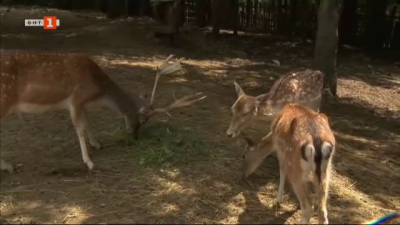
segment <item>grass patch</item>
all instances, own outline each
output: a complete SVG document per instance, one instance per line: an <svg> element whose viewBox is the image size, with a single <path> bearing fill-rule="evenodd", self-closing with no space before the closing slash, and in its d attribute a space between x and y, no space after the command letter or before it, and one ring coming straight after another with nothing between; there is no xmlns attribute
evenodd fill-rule
<svg viewBox="0 0 400 225"><path fill-rule="evenodd" d="M113 139L130 154L129 157L133 160L135 160L138 165L146 167L162 167L179 166L192 164L196 162L204 163L210 161L217 152L222 152L217 150L215 145L203 140L189 127L184 126L172 123L150 122L140 129L139 140L134 140L130 134L124 129L119 129L111 134Z"/></svg>

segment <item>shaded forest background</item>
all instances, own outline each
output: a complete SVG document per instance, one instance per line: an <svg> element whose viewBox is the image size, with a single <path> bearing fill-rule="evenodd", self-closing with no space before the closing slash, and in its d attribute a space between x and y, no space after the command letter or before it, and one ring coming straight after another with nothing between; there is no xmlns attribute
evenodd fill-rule
<svg viewBox="0 0 400 225"><path fill-rule="evenodd" d="M278 35L293 36L314 41L317 29L317 17L320 0L220 0L216 1L208 0L180 0L179 24L187 23L201 27L213 26L213 34L218 35L221 29L229 30L236 34L240 31L259 33L266 33ZM341 16L339 26L339 44L362 49L370 53L393 53L383 55L386 57L400 55L400 4L400 0L346 0L341 2ZM36 5L70 10L81 9L99 10L107 14L109 18L146 16L155 17L150 0L38 0L3 0L1 4L14 5Z"/></svg>

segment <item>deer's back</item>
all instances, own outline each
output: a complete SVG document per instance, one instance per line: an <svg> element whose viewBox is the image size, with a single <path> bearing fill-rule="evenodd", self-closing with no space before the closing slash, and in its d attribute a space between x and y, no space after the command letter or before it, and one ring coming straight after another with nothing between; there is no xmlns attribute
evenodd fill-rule
<svg viewBox="0 0 400 225"><path fill-rule="evenodd" d="M88 98L88 101L101 96L101 85L109 83L109 79L97 65L97 64L84 54L64 53L45 53L18 51L1 51L1 100L3 106L4 104L13 105L21 111L31 112L34 111L41 111L53 108L67 108L74 97L78 97Z"/></svg>
<svg viewBox="0 0 400 225"><path fill-rule="evenodd" d="M296 103L310 107L315 108L319 107L319 102L321 98L321 93L323 86L323 73L317 70L311 70L307 69L302 71L286 75L277 80L266 97L265 98L266 111L274 114L281 110L286 104L291 103Z"/></svg>

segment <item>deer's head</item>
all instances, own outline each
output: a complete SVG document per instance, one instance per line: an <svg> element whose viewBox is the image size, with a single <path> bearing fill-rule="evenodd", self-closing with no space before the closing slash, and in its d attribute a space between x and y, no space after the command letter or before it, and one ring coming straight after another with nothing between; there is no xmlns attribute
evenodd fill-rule
<svg viewBox="0 0 400 225"><path fill-rule="evenodd" d="M283 76L274 83L269 92L255 97L246 94L238 84L234 81L235 88L238 98L231 108L232 114L232 118L230 126L226 133L230 137L235 137L248 127L254 119L258 117L270 122L277 113L288 103L298 103L313 108L314 110L318 110L320 104L321 92L323 85L323 74L317 70L310 70L306 69L295 73L289 73Z"/></svg>
<svg viewBox="0 0 400 225"><path fill-rule="evenodd" d="M259 108L260 104L263 100L263 99L267 98L268 94L264 94L256 97L245 94L245 93L237 82L234 82L236 92L238 96L236 101L231 108L232 116L231 122L226 134L230 137L235 137L240 134L240 132L248 127L259 112Z"/></svg>
<svg viewBox="0 0 400 225"><path fill-rule="evenodd" d="M250 138L244 136L244 138L246 142L246 146L243 153L242 158L241 166L242 176L244 178L246 178L256 170L261 162L263 162L261 161L256 153L257 144ZM254 162L259 161L259 163Z"/></svg>
<svg viewBox="0 0 400 225"><path fill-rule="evenodd" d="M266 157L275 151L273 147L273 135L274 134L270 133L264 137L259 141L255 141L248 137L243 134L243 136L246 142L246 146L242 155L242 159L241 166L242 177L246 179L250 175L258 168Z"/></svg>

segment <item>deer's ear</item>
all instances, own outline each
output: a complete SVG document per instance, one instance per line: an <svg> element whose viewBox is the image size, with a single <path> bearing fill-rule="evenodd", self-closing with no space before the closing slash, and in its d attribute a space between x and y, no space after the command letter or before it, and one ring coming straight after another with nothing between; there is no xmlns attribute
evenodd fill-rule
<svg viewBox="0 0 400 225"><path fill-rule="evenodd" d="M244 95L245 94L241 87L240 86L235 80L234 83L235 89L236 91L238 96Z"/></svg>

